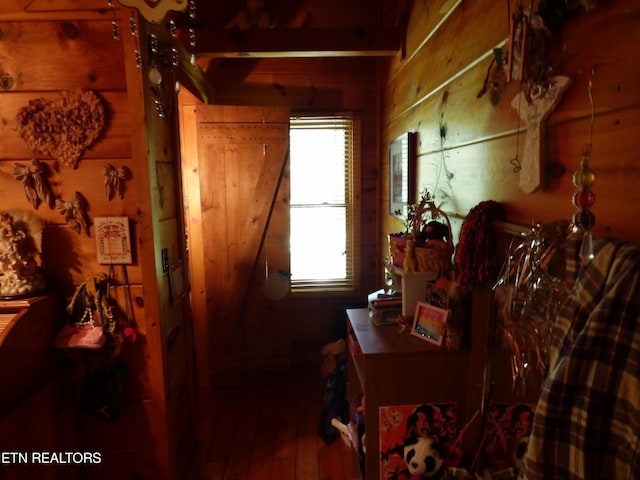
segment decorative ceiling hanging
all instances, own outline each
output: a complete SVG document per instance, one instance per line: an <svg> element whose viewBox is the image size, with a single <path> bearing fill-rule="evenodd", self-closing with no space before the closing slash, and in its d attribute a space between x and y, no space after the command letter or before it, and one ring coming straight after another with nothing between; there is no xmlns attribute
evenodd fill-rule
<svg viewBox="0 0 640 480"><path fill-rule="evenodd" d="M195 22L197 9L195 0L117 0L121 5L136 9L144 19L153 24L159 24L166 21L165 28L171 41L160 41L166 36L154 29L148 34L146 39L140 38L138 43L141 48L147 48L145 57L138 48L134 52L137 69L143 69L143 59L147 59L146 72L147 77L156 115L163 120L167 115L167 108L171 103L170 98L179 88L178 83L167 82L167 76L171 77L171 73L180 63L180 55L177 37L177 27L174 19L168 12L186 12L188 17L189 47L192 52L196 45ZM107 0L107 4L113 13L113 36L114 40L120 40L120 33L115 11L114 0ZM134 13L132 9L129 22L131 36L139 37L139 30ZM195 66L195 55L191 53L190 63Z"/></svg>
<svg viewBox="0 0 640 480"><path fill-rule="evenodd" d="M163 21L169 12L174 11L183 13L192 2L187 2L187 0L117 0L124 6L137 9L146 20L152 23L159 23Z"/></svg>

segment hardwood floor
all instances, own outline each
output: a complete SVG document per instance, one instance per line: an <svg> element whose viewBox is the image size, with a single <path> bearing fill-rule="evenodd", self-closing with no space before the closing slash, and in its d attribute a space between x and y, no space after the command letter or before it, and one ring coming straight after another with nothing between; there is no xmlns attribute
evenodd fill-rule
<svg viewBox="0 0 640 480"><path fill-rule="evenodd" d="M276 385L262 385L246 387L215 389L200 418L203 423L200 434L203 447L195 480L349 480L359 477L353 466L350 450L339 437L327 446L317 433L317 425L324 401L324 386L319 367L313 366L300 369L288 380Z"/></svg>

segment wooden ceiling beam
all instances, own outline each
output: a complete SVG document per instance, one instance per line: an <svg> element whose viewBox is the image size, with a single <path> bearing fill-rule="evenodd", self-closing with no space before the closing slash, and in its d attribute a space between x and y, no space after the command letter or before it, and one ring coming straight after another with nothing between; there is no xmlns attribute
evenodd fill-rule
<svg viewBox="0 0 640 480"><path fill-rule="evenodd" d="M195 29L196 48L187 48L200 58L280 58L307 57L344 57L367 56L392 56L400 51L402 43L401 30L396 28L339 29L327 28L286 29L285 28L239 30L223 29ZM178 30L178 37L184 45L189 45L187 30Z"/></svg>

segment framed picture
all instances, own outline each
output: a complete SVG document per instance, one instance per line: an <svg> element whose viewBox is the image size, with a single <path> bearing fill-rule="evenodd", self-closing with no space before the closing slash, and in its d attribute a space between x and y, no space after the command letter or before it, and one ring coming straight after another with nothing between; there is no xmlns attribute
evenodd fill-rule
<svg viewBox="0 0 640 480"><path fill-rule="evenodd" d="M101 264L131 264L132 260L131 243L128 217L94 217L93 222L95 227L97 248L97 261Z"/></svg>
<svg viewBox="0 0 640 480"><path fill-rule="evenodd" d="M429 282L426 286L425 297L425 301L433 306L438 307L442 309L448 310L449 306L449 296L447 290L443 288L438 287L435 283Z"/></svg>
<svg viewBox="0 0 640 480"><path fill-rule="evenodd" d="M425 302L417 302L414 320L411 331L411 335L418 337L430 343L441 346L445 335L446 322L449 314L448 310L440 308Z"/></svg>
<svg viewBox="0 0 640 480"><path fill-rule="evenodd" d="M528 441L532 430L536 404L520 403L510 404L492 403L488 405L489 415L485 416L484 436L482 452L485 464L489 466L495 471L510 468L521 468Z"/></svg>
<svg viewBox="0 0 640 480"><path fill-rule="evenodd" d="M421 443L425 445L424 439L430 439L438 443L442 451L448 452L447 461L449 467L459 466L464 458L457 442L461 432L458 423L459 418L456 402L440 403L413 404L380 406L378 416L379 434L380 474L378 478L382 480L426 478L417 474L410 476L408 472L409 464L403 453L410 452L410 445ZM424 465L427 453L421 457L420 464ZM409 443L407 439L411 439L415 443ZM417 460L420 456L413 457Z"/></svg>
<svg viewBox="0 0 640 480"><path fill-rule="evenodd" d="M413 180L415 164L416 133L411 132L407 132L398 137L390 144L389 151L389 213L399 217L405 217L407 213L407 206L415 201L415 186Z"/></svg>

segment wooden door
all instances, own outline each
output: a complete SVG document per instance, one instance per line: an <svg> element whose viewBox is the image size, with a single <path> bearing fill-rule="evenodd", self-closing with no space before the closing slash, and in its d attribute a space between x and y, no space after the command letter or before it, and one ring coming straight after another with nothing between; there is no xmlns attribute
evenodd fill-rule
<svg viewBox="0 0 640 480"><path fill-rule="evenodd" d="M183 107L183 129L192 132L183 136L183 143L196 143L197 148L185 146L182 154L193 157L186 160L185 183L187 202L187 216L196 338L201 386L238 384L256 379L268 379L289 372L291 360L289 269L289 179L288 173L289 109L279 108L192 105Z"/></svg>

